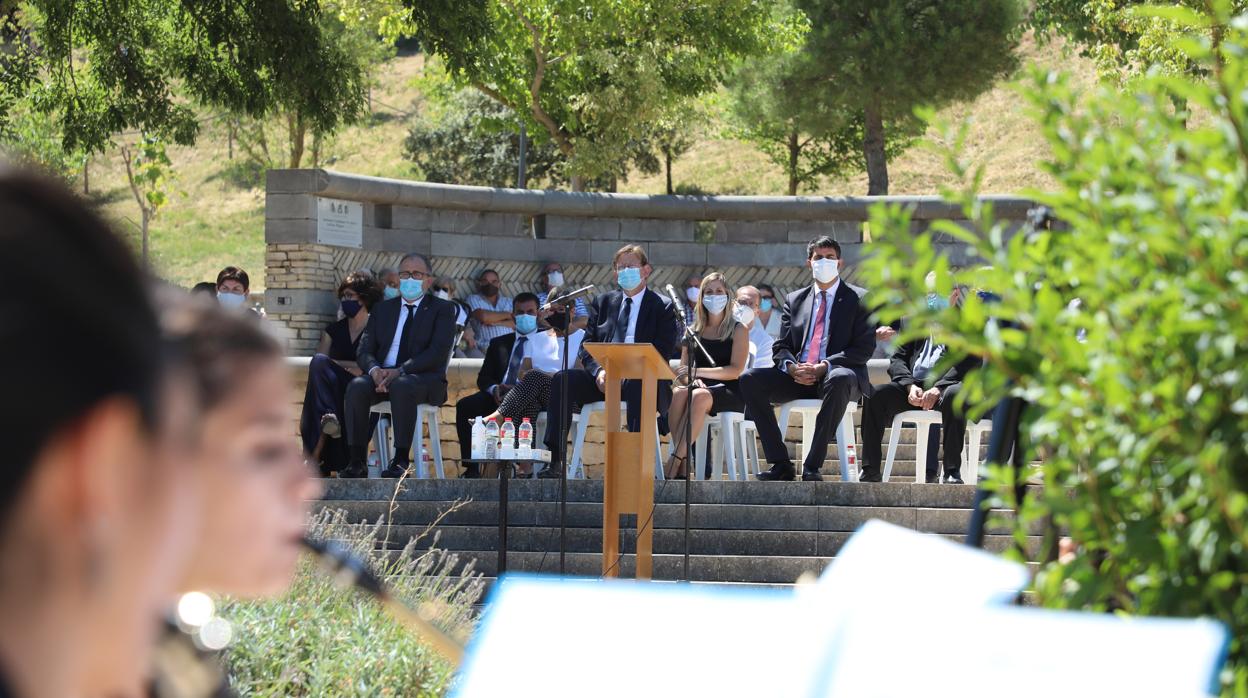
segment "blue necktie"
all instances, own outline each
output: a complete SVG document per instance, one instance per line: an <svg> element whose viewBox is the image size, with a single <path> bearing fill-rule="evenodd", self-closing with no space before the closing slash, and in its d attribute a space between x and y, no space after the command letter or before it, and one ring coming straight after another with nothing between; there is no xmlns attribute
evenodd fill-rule
<svg viewBox="0 0 1248 698"><path fill-rule="evenodd" d="M633 301L632 297L626 297L624 302L623 307L616 324L612 339L613 342L622 343L627 342L627 334L629 325L631 318L631 309Z"/></svg>
<svg viewBox="0 0 1248 698"><path fill-rule="evenodd" d="M519 369L523 359L525 346L528 338L525 336L519 336L516 341L503 381L503 385L515 385Z"/></svg>

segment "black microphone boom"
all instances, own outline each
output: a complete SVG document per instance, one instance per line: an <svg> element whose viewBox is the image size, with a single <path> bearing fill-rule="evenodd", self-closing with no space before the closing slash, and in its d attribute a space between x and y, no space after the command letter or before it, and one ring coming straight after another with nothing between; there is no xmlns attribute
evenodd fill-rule
<svg viewBox="0 0 1248 698"><path fill-rule="evenodd" d="M570 292L561 297L555 298L548 295L547 303L541 307L541 311L548 311L555 307L569 304L573 301L588 296L596 288L593 284ZM552 289L552 296L554 291L559 289Z"/></svg>

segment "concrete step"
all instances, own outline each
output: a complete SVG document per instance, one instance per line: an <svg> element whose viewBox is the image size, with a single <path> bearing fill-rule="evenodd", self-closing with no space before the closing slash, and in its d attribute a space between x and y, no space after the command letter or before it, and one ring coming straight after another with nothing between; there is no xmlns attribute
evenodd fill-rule
<svg viewBox="0 0 1248 698"><path fill-rule="evenodd" d="M957 534L965 532L970 519L970 509L901 507L787 505L746 505L700 504L690 506L690 526L695 529L752 531L855 531L869 520L877 519L923 532ZM452 526L496 526L498 518L497 502L470 502L458 505L448 502L390 502L332 500L321 503L323 507L344 510L347 520L419 526L438 524ZM510 502L507 521L511 527L558 526L560 513L557 502L520 502ZM568 502L565 525L576 528L600 528L602 524L602 504L589 502ZM661 504L656 507L652 526L657 530L683 528L685 512L681 504ZM1009 533L1008 529L998 523L992 525L990 533ZM1010 520L1007 513L1000 518Z"/></svg>
<svg viewBox="0 0 1248 698"><path fill-rule="evenodd" d="M690 554L707 555L784 556L835 556L853 532L817 531L758 531L690 529ZM389 547L400 548L413 538L417 538L416 549L425 550L434 548L479 556L495 555L498 544L497 526L472 526L442 525L434 527L403 525L395 525L389 528ZM556 527L508 527L508 548L509 552L531 552L558 551L560 530ZM567 528L566 533L566 550L573 552L602 553L602 533L600 528ZM684 530L660 528L654 532L654 553L684 554ZM985 536L985 550L1001 552L1013 547L1013 536L993 534ZM1035 556L1041 543L1040 536L1027 536L1028 554ZM964 530L940 535L954 542L963 542ZM633 551L634 536L626 534L624 550Z"/></svg>
<svg viewBox="0 0 1248 698"><path fill-rule="evenodd" d="M968 485L938 485L893 480L884 483L716 481L694 481L688 493L693 504L757 504L951 508L969 508L974 501L975 487ZM355 500L378 502L432 501L437 502L468 501L498 501L499 484L496 480L420 479L393 480L375 479L343 480L326 478L324 499L340 501ZM527 501L558 502L560 486L559 480L513 479L509 484L509 499L513 502ZM603 498L603 480L568 480L567 485L568 502L601 502ZM663 481L655 483L655 501L662 503L684 503L685 481Z"/></svg>

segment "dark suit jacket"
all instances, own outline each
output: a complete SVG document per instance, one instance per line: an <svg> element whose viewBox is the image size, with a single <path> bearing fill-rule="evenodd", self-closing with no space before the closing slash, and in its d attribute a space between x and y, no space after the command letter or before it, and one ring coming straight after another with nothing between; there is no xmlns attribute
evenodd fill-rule
<svg viewBox="0 0 1248 698"><path fill-rule="evenodd" d="M426 293L412 321L404 326L404 332L410 335L411 357L399 367L403 374L431 374L440 376L444 382L454 339L457 310L454 303ZM402 298L394 298L374 305L364 331L360 335L357 356L359 366L366 374L384 361L393 339L403 307Z"/></svg>
<svg viewBox="0 0 1248 698"><path fill-rule="evenodd" d="M904 387L908 387L918 383L913 374L913 369L926 340L919 339L905 344L898 348L892 357L888 371L892 381ZM942 373L930 372L922 382L943 391L951 385L961 383L969 372L982 366L982 359L974 356L967 356L951 366ZM941 362L946 360L942 355Z"/></svg>
<svg viewBox="0 0 1248 698"><path fill-rule="evenodd" d="M484 354L483 362L477 378L477 385L482 392L488 391L490 387L502 383L505 376L512 350L515 344L517 334L513 332L493 339L488 345Z"/></svg>
<svg viewBox="0 0 1248 698"><path fill-rule="evenodd" d="M858 377L860 390L866 397L872 393L866 364L875 350L874 327L871 322L868 309L857 292L842 279L835 293L829 325L825 330L825 359L830 366L853 369ZM805 340L812 321L812 309L816 296L816 288L812 284L787 295L781 314L781 333L773 344L773 356L776 367L782 369L785 363L790 361L801 363Z"/></svg>
<svg viewBox="0 0 1248 698"><path fill-rule="evenodd" d="M679 357L680 332L671 299L646 288L639 296L641 304L635 331L635 343L652 343L663 357L670 360ZM596 375L601 367L584 346L588 343L613 341L616 325L623 306L624 292L617 290L596 297L590 307L590 316L579 357L585 369L592 375Z"/></svg>

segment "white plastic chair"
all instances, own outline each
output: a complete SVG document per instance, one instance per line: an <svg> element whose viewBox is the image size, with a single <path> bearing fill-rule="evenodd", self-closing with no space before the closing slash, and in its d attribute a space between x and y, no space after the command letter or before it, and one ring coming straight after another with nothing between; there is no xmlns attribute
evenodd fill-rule
<svg viewBox="0 0 1248 698"><path fill-rule="evenodd" d="M429 474L426 469L423 457L423 425L428 424L430 451L438 479L445 479L440 437L439 412L441 406L422 404L417 406L417 411L413 442L413 464L416 469L416 478L428 478ZM392 418L390 401L384 401L371 406L370 413L379 414L375 435L376 448L380 464L383 469L390 463L391 442L387 432L391 430Z"/></svg>
<svg viewBox="0 0 1248 698"><path fill-rule="evenodd" d="M747 478L752 474L757 474L762 471L762 461L759 455L756 424L751 420L742 419L736 423L737 437L737 444L741 450L740 461Z"/></svg>
<svg viewBox="0 0 1248 698"><path fill-rule="evenodd" d="M802 419L802 438L799 451L799 462L803 462L808 454L814 437L816 418L822 406L822 401L818 399L803 399L782 403L777 422L782 435L786 434L791 415L796 412ZM842 482L858 482L858 470L856 464L851 473L847 446L853 444L857 452L853 415L857 408L857 403L849 402L837 430L838 457L840 464Z"/></svg>
<svg viewBox="0 0 1248 698"><path fill-rule="evenodd" d="M964 481L969 484L977 483L978 471L980 459L980 450L983 434L991 431L992 425L991 419L984 419L969 425L967 429L969 444L964 456L966 466L963 472Z"/></svg>
<svg viewBox="0 0 1248 698"><path fill-rule="evenodd" d="M741 469L740 479L745 480L748 476L743 456L739 462L737 456L739 432L738 425L744 421L744 414L739 412L722 412L717 415L707 417L696 442L696 460L697 466L693 479L701 479L705 469L708 439L713 440L715 445L712 457L712 469L711 480L721 480L726 460L728 464L729 480L738 481L738 462Z"/></svg>
<svg viewBox="0 0 1248 698"><path fill-rule="evenodd" d="M579 413L572 414L572 422L576 429L575 433L573 450L567 475L568 479L583 479L585 475L582 460L582 454L590 417L594 412L605 412L605 401L584 404ZM655 479L660 480L664 479L661 455L659 442L660 438L656 423L655 430ZM626 413L627 403L621 405Z"/></svg>
<svg viewBox="0 0 1248 698"><path fill-rule="evenodd" d="M899 413L892 422L887 453L882 476L882 481L889 481L900 439L901 431L904 423L914 424L916 429L915 483L924 483L926 476L926 463L928 447L928 434L930 425L942 423L941 414L935 410L911 410Z"/></svg>

